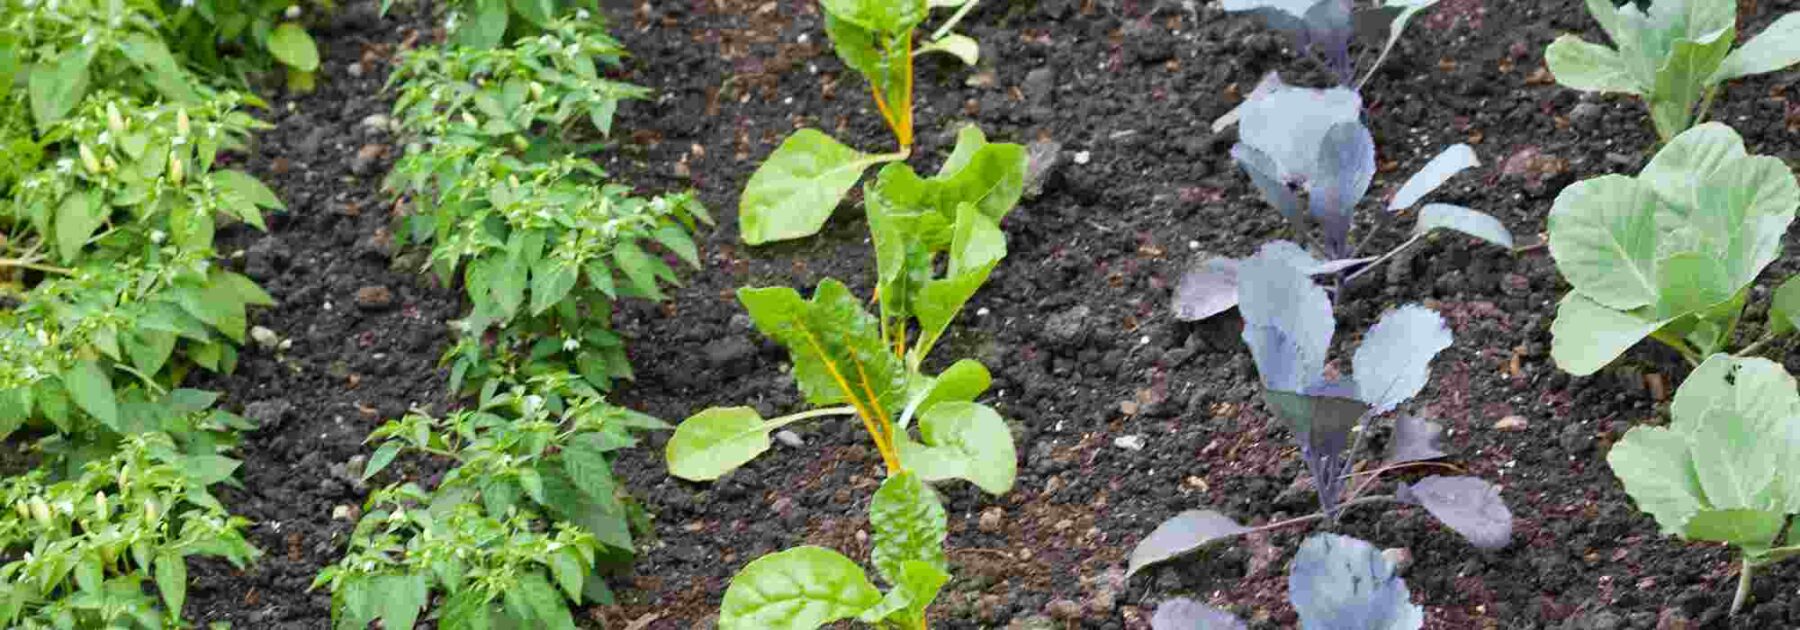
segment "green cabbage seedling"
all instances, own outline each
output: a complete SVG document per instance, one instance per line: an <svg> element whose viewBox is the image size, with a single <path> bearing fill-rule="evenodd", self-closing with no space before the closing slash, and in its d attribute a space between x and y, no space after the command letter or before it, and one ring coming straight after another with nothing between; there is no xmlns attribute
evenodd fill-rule
<svg viewBox="0 0 1800 630"><path fill-rule="evenodd" d="M1559 270L1574 288L1561 302L1553 327L1552 356L1561 368L1577 375L1593 374L1647 335L1670 346L1694 364L1727 346L1741 316L1748 288L1763 269L1779 256L1782 238L1800 205L1800 185L1780 158L1748 155L1740 137L1726 125L1711 123L1693 128L1668 143L1636 177L1609 175L1572 184L1557 197L1548 221L1549 245ZM1770 326L1764 341L1793 329L1778 324ZM1761 341L1743 350L1745 354L1761 347Z"/></svg>
<svg viewBox="0 0 1800 630"><path fill-rule="evenodd" d="M1739 77L1774 72L1800 61L1800 13L1788 13L1739 49L1731 50L1736 36L1737 6L1736 0L1655 0L1645 12L1632 3L1617 8L1612 0L1586 0L1587 8L1617 48L1608 48L1569 34L1556 39L1546 50L1547 65L1562 85L1584 91L1627 93L1647 100L1657 133L1665 142L1704 119L1722 83Z"/></svg>
<svg viewBox="0 0 1800 630"><path fill-rule="evenodd" d="M841 60L869 81L874 102L899 146L893 153L869 154L856 150L815 129L802 129L789 136L752 176L740 198L740 228L743 242L754 245L809 236L819 231L842 198L872 165L902 161L910 157L914 139L914 58L918 53L944 51L972 64L979 53L974 39L948 32L977 2L973 0L823 0L827 31ZM958 6L962 8L923 45L915 49L914 32L931 8Z"/></svg>
<svg viewBox="0 0 1800 630"><path fill-rule="evenodd" d="M884 627L925 628L925 611L949 576L941 547L948 527L943 506L926 482L961 478L996 496L1010 490L1016 475L1016 452L1007 423L993 408L974 402L990 385L989 371L973 359L958 361L933 378L920 371L923 361L1007 251L999 223L1022 196L1027 159L1023 146L988 143L977 129L968 127L940 174L925 179L903 163L889 164L865 189L869 224L877 256L876 316L841 281L824 279L808 300L789 287L739 289L738 295L758 329L788 349L793 365L792 376L809 404L824 407L767 420L751 407L710 408L683 421L665 448L671 474L693 481L715 480L769 450L771 433L794 422L825 416L858 416L880 454L887 476L869 508L874 540L871 562L891 588L884 596L855 562L837 552L817 547L800 547L754 560L734 578L721 603L720 629L809 629L840 620L857 619ZM919 438L909 431L916 417Z"/></svg>
<svg viewBox="0 0 1800 630"><path fill-rule="evenodd" d="M1800 512L1800 400L1795 381L1779 364L1760 358L1740 359L1721 354L1709 357L1679 388L1669 410L1673 420L1668 427L1633 427L1608 454L1608 462L1640 509L1653 515L1664 533L1690 540L1724 542L1740 549L1742 568L1731 612L1737 612L1748 597L1751 576L1755 568L1800 554L1787 532L1790 516Z"/></svg>

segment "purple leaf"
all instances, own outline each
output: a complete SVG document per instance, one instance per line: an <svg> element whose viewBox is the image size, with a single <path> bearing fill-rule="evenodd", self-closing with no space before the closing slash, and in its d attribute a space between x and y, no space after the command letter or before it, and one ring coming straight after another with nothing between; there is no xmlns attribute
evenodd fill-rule
<svg viewBox="0 0 1800 630"><path fill-rule="evenodd" d="M1408 415L1396 418L1386 465L1429 460L1444 457L1448 454L1441 450L1441 440L1444 430L1441 425L1412 416Z"/></svg>
<svg viewBox="0 0 1800 630"><path fill-rule="evenodd" d="M1423 207L1415 224L1415 234L1421 234L1437 228L1450 229L1483 240L1492 244L1510 249L1515 246L1512 236L1503 223L1490 215L1466 207L1439 203L1430 203Z"/></svg>
<svg viewBox="0 0 1800 630"><path fill-rule="evenodd" d="M1376 547L1358 539L1332 534L1314 534L1304 541L1294 559L1289 578L1289 597L1300 618L1302 629L1414 630L1423 626L1423 609L1411 603L1406 583L1395 574L1395 568Z"/></svg>
<svg viewBox="0 0 1800 630"><path fill-rule="evenodd" d="M1374 144L1369 130L1356 120L1336 123L1325 133L1318 151L1317 169L1309 180L1309 214L1323 228L1325 253L1332 258L1344 258L1352 254L1348 239L1354 209L1369 187L1376 169Z"/></svg>
<svg viewBox="0 0 1800 630"><path fill-rule="evenodd" d="M1349 57L1348 44L1355 31L1351 0L1225 0L1222 7L1228 12L1252 12L1263 17L1271 27L1291 33L1301 48L1315 50L1323 56L1342 84L1349 84L1353 76L1353 68Z"/></svg>
<svg viewBox="0 0 1800 630"><path fill-rule="evenodd" d="M1330 302L1323 289L1316 285L1305 271L1293 267L1290 249L1297 249L1290 243L1277 242L1264 246L1257 255L1239 264L1239 308L1246 325L1241 336L1250 349L1264 385L1269 389L1296 392L1320 380L1335 325Z"/></svg>
<svg viewBox="0 0 1800 630"><path fill-rule="evenodd" d="M1482 479L1467 476L1453 477L1432 476L1410 485L1402 484L1396 494L1400 500L1422 506L1439 520L1466 538L1474 546L1484 549L1500 549L1511 543L1512 516L1495 486Z"/></svg>
<svg viewBox="0 0 1800 630"><path fill-rule="evenodd" d="M1367 405L1347 395L1350 388L1339 386L1313 387L1307 394L1273 390L1265 390L1265 399L1275 413L1289 424L1300 444L1303 457L1316 485L1321 506L1327 514L1335 512L1342 494L1344 478L1353 455L1347 451L1352 433L1370 409Z"/></svg>
<svg viewBox="0 0 1800 630"><path fill-rule="evenodd" d="M1134 548L1130 557L1127 578L1145 567L1178 557L1192 552L1209 542L1242 534L1250 530L1218 512L1209 510L1190 510L1181 513L1159 525L1152 533Z"/></svg>
<svg viewBox="0 0 1800 630"><path fill-rule="evenodd" d="M1254 186L1262 193L1266 201L1273 205L1284 218L1296 222L1300 219L1300 203L1297 195L1288 185L1279 164L1261 150L1240 142L1231 149L1231 155L1250 177Z"/></svg>
<svg viewBox="0 0 1800 630"><path fill-rule="evenodd" d="M1238 303L1237 270L1240 261L1231 258L1215 257L1204 261L1190 269L1182 277L1175 292L1174 305L1177 319L1184 321L1204 320L1234 307Z"/></svg>
<svg viewBox="0 0 1800 630"><path fill-rule="evenodd" d="M1159 605L1151 622L1151 630L1244 630L1248 627L1237 617L1221 610L1188 598L1175 598L1165 601Z"/></svg>
<svg viewBox="0 0 1800 630"><path fill-rule="evenodd" d="M1338 170L1360 165L1365 156L1336 147L1358 140L1351 131L1340 131L1333 144L1335 156L1325 157L1327 136L1341 123L1360 129L1362 100L1354 91L1343 88L1320 90L1287 86L1276 73L1270 73L1240 108L1240 142L1232 148L1232 156L1244 168L1266 200L1291 220L1298 220L1299 202L1293 191L1297 189L1339 191L1328 194L1343 198L1351 186L1337 182L1355 182L1359 178L1338 176ZM1367 159L1373 162L1372 142Z"/></svg>
<svg viewBox="0 0 1800 630"><path fill-rule="evenodd" d="M1385 413L1419 393L1429 379L1429 362L1441 351L1451 345L1453 337L1440 315L1415 303L1387 312L1366 334L1353 356L1352 365L1357 381L1357 398L1371 405L1377 414Z"/></svg>
<svg viewBox="0 0 1800 630"><path fill-rule="evenodd" d="M1425 196L1434 191L1454 175L1468 168L1480 166L1480 160L1471 147L1465 144L1458 144L1450 147L1432 159L1406 182L1393 197L1388 206L1389 211L1397 211L1412 207Z"/></svg>

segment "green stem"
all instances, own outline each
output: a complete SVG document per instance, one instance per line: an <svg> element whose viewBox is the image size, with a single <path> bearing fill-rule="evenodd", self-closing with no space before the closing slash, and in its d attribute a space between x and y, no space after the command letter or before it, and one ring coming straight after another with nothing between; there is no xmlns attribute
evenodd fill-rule
<svg viewBox="0 0 1800 630"><path fill-rule="evenodd" d="M1689 127L1696 126L1705 122L1709 114L1713 102L1719 90L1720 86L1714 85L1707 90L1704 96L1697 115Z"/></svg>
<svg viewBox="0 0 1800 630"><path fill-rule="evenodd" d="M961 7L942 25L932 33L930 39L935 41L944 38L979 2L979 0L969 0Z"/></svg>
<svg viewBox="0 0 1800 630"><path fill-rule="evenodd" d="M842 415L855 415L859 412L852 406L840 406L828 408L811 410L771 419L765 422L765 429L772 432L795 422L823 416Z"/></svg>
<svg viewBox="0 0 1800 630"><path fill-rule="evenodd" d="M61 275L73 275L72 269L36 263L37 259L23 258L0 258L0 268L14 267Z"/></svg>
<svg viewBox="0 0 1800 630"><path fill-rule="evenodd" d="M1699 367L1702 358L1686 341L1663 330L1657 330L1651 334L1652 338L1657 340L1674 349L1693 367Z"/></svg>
<svg viewBox="0 0 1800 630"><path fill-rule="evenodd" d="M1738 613L1749 598L1751 587L1751 582L1754 566L1746 555L1742 560L1738 586L1731 605L1730 613L1733 617Z"/></svg>
<svg viewBox="0 0 1800 630"><path fill-rule="evenodd" d="M1734 356L1740 358L1754 356L1757 352L1761 350L1769 343L1781 336L1774 332L1772 328L1767 331L1758 339L1735 354Z"/></svg>

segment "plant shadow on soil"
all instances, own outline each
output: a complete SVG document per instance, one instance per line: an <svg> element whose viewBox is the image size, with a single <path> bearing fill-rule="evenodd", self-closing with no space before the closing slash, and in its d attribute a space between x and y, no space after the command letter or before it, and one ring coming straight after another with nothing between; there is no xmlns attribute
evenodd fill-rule
<svg viewBox="0 0 1800 630"><path fill-rule="evenodd" d="M1060 627L1143 628L1160 599L1190 593L1246 616L1257 629L1295 625L1285 599L1285 567L1304 530L1231 544L1124 581L1128 550L1161 521L1185 509L1212 508L1245 522L1266 522L1313 509L1291 437L1260 405L1254 370L1231 316L1193 325L1173 321L1168 298L1183 268L1207 254L1242 256L1286 232L1227 156L1236 135L1207 129L1270 69L1297 79L1317 72L1257 21L1171 1L988 1L963 24L984 45L982 65L969 70L944 58L920 62L917 168L934 167L967 121L1001 141L1062 143L1041 195L1026 201L1005 222L1011 254L967 308L940 359L979 358L995 375L988 401L1011 421L1022 459L1015 491L995 499L964 485L945 485L955 575L933 614L939 627L996 627L1042 614ZM1636 423L1666 421L1666 397L1686 372L1674 356L1646 343L1601 375L1577 379L1557 370L1547 354L1555 302L1567 288L1542 248L1518 254L1443 234L1353 288L1338 311L1341 350L1387 308L1420 300L1443 314L1457 336L1413 410L1448 427L1452 462L1499 485L1516 518L1514 544L1495 553L1475 550L1419 509L1350 514L1341 531L1414 555L1405 577L1431 628L1783 627L1800 624L1800 567L1791 562L1759 571L1754 600L1735 621L1723 618L1736 571L1726 550L1667 539L1633 506L1603 460L1608 446ZM391 203L376 191L396 140L360 123L385 109L383 48L405 37L402 25L352 3L323 36L327 57L318 95L276 101L250 169L276 186L291 211L271 219L271 235L235 234L244 264L282 303L255 320L295 343L285 354L246 349L238 374L213 382L266 424L245 442L244 490L226 492L231 509L252 519L264 560L243 574L217 564L197 569L188 614L254 628L325 627L330 595L305 589L317 570L338 558L352 523L331 514L367 496L351 474L366 432L414 404L445 404L437 361L461 295L434 285L384 239ZM604 168L645 193L696 187L721 224L701 242L704 265L667 304L625 303L617 314L638 374L617 400L675 422L710 405L751 405L768 415L801 408L779 348L753 331L731 292L741 285L810 287L831 276L866 294L872 256L856 205L847 203L819 237L751 250L736 240L736 197L753 169L796 125L813 125L871 152L891 143L861 83L830 53L813 0L707 0L613 7L613 29L632 53L623 77L656 90L652 100L624 105ZM1526 242L1537 240L1556 192L1575 180L1642 167L1655 142L1640 102L1580 95L1547 82L1542 49L1563 31L1602 37L1580 8L1558 0L1446 0L1419 18L1365 93L1382 168L1371 191L1385 196L1446 145L1470 142L1485 164L1452 180L1434 199L1492 212ZM616 582L622 603L588 612L609 627L690 628L707 622L733 572L761 554L813 543L866 559L866 500L879 482L879 461L854 421L793 426L803 446L781 446L715 484L692 484L667 477L659 434L621 458L617 473L657 520L636 564ZM1735 82L1714 107L1760 153L1800 160L1788 99L1800 99L1800 72ZM1800 270L1800 249L1792 239L1751 299L1762 305L1775 280ZM1755 33L1796 2L1767 0L1746 11L1742 32ZM389 302L356 300L366 286L388 288ZM1145 437L1139 452L1114 445L1119 436ZM1493 428L1509 415L1527 420L1522 431Z"/></svg>

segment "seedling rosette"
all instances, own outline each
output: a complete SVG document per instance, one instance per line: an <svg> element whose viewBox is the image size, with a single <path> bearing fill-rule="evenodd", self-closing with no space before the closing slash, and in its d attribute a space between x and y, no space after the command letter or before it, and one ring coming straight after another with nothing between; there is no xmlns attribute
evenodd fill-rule
<svg viewBox="0 0 1800 630"><path fill-rule="evenodd" d="M1293 430L1318 495L1320 512L1249 528L1214 510L1188 510L1163 523L1132 551L1128 573L1190 554L1214 542L1235 536L1320 521L1333 524L1344 510L1359 506L1400 503L1420 506L1481 549L1497 549L1510 543L1512 519L1496 487L1476 477L1431 476L1410 484L1399 483L1393 495L1369 495L1386 472L1444 455L1432 439L1439 430L1424 420L1398 416L1388 455L1380 468L1359 471L1356 465L1363 445L1377 418L1391 413L1420 392L1427 383L1431 358L1452 344L1452 335L1440 316L1418 305L1409 305L1387 312L1367 331L1352 358L1352 376L1329 378L1324 370L1335 326L1327 293L1311 280L1309 263L1295 255L1299 246L1280 241L1270 244L1239 266L1241 311L1245 324L1242 336L1256 363L1269 409Z"/></svg>
<svg viewBox="0 0 1800 630"><path fill-rule="evenodd" d="M1594 373L1647 336L1669 345L1697 366L1703 357L1726 349L1739 322L1750 287L1762 270L1780 256L1781 240L1800 205L1800 185L1780 158L1749 155L1737 133L1722 124L1708 123L1682 133L1664 147L1637 176L1609 175L1572 184L1557 197L1548 220L1549 246L1560 272L1573 288L1561 302L1552 329L1552 356L1561 368L1579 376ZM1793 289L1781 292L1763 340L1744 350L1754 351L1769 340L1793 331L1789 315L1798 312Z"/></svg>
<svg viewBox="0 0 1800 630"><path fill-rule="evenodd" d="M1586 0L1586 7L1616 48L1590 43L1573 34L1562 35L1546 49L1546 62L1560 84L1582 91L1630 94L1646 100L1658 135L1665 142L1705 119L1717 92L1731 79L1777 71L1800 62L1800 13L1787 13L1739 49L1731 49L1737 34L1737 2L1730 0L1653 0L1646 10L1631 2L1618 6L1611 0Z"/></svg>
<svg viewBox="0 0 1800 630"><path fill-rule="evenodd" d="M1370 543L1351 537L1322 533L1310 536L1302 544L1293 561L1288 582L1289 597L1300 619L1300 627L1309 630L1345 629L1370 630L1415 630L1423 626L1423 608L1410 602L1410 593L1394 564ZM1243 630L1247 627L1243 621L1227 612L1187 598L1175 598L1161 603L1151 621L1152 630Z"/></svg>

